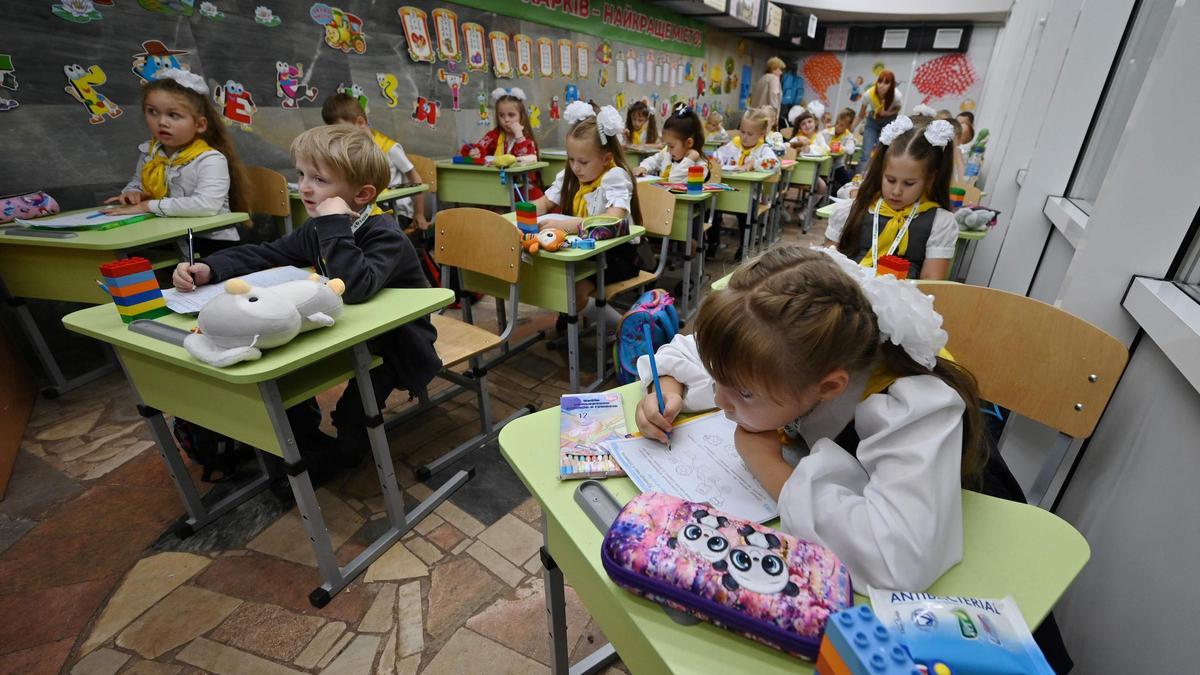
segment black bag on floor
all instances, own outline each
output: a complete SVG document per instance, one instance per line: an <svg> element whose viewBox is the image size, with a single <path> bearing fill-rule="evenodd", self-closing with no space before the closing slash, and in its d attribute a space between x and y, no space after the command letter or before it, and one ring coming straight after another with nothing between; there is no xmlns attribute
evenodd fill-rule
<svg viewBox="0 0 1200 675"><path fill-rule="evenodd" d="M202 478L204 482L220 482L230 478L235 474L239 464L252 455L252 449L238 441L183 419L175 418L173 424L173 433L180 447L192 461L200 465L203 469ZM212 476L215 469L220 473L220 478L214 480Z"/></svg>

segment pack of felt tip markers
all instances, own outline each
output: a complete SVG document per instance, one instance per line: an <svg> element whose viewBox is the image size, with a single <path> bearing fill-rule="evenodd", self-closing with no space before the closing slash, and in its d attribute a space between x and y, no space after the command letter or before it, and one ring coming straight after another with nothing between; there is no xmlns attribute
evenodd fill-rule
<svg viewBox="0 0 1200 675"><path fill-rule="evenodd" d="M566 480L626 475L609 452L602 447L603 443L624 438L627 434L625 415L620 394L610 392L593 394L565 395L560 398L561 413L560 422L560 457L559 480Z"/></svg>

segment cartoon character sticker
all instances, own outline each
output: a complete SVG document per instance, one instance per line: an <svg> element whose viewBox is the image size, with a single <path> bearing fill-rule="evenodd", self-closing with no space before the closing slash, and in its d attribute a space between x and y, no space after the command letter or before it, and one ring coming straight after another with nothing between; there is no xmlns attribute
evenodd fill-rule
<svg viewBox="0 0 1200 675"><path fill-rule="evenodd" d="M252 131L253 116L257 111L257 107L253 100L252 96L241 83L230 80L214 88L213 99L221 110L223 116L229 124L237 125L244 131Z"/></svg>
<svg viewBox="0 0 1200 675"><path fill-rule="evenodd" d="M194 0L138 0L139 6L149 11L170 16L192 16L194 9Z"/></svg>
<svg viewBox="0 0 1200 675"><path fill-rule="evenodd" d="M376 73L376 80L387 103L387 108L395 108L398 104L398 100L396 96L396 91L398 84L397 78L393 75L389 73Z"/></svg>
<svg viewBox="0 0 1200 675"><path fill-rule="evenodd" d="M447 69L439 68L437 72L438 81L447 83L451 87L452 105L451 110L456 112L460 110L459 104L461 88L468 83L468 73L456 73L457 61L451 61L448 65Z"/></svg>
<svg viewBox="0 0 1200 675"><path fill-rule="evenodd" d="M162 42L154 39L142 42L143 51L132 56L132 71L144 84L155 80L159 71L169 68L188 70L188 66L180 62L175 56L189 54L187 51L170 49Z"/></svg>
<svg viewBox="0 0 1200 675"><path fill-rule="evenodd" d="M432 15L435 32L438 44L438 56L441 60L455 62L459 60L461 52L458 40L458 16L453 12L444 8L433 9Z"/></svg>
<svg viewBox="0 0 1200 675"><path fill-rule="evenodd" d="M323 3L315 3L310 10L310 17L318 24L324 26L324 43L331 48L340 50L344 53L354 52L360 54L364 53L366 48L363 19L356 15L335 7L331 7Z"/></svg>
<svg viewBox="0 0 1200 675"><path fill-rule="evenodd" d="M62 1L51 6L51 13L60 18L75 23L86 23L104 18L91 0L60 0Z"/></svg>
<svg viewBox="0 0 1200 675"><path fill-rule="evenodd" d="M15 73L15 67L13 63L12 58L9 54L0 53L0 112L11 110L19 106L18 100L8 98L1 89L5 89L16 92L19 86Z"/></svg>
<svg viewBox="0 0 1200 675"><path fill-rule="evenodd" d="M405 33L410 58L415 62L434 62L434 55L431 45L425 12L419 9L405 6L398 10Z"/></svg>
<svg viewBox="0 0 1200 675"><path fill-rule="evenodd" d="M579 91L577 86L573 84L567 84L565 90L564 104L569 105L574 102L580 100Z"/></svg>
<svg viewBox="0 0 1200 675"><path fill-rule="evenodd" d="M483 72L487 70L486 43L486 36L485 29L479 23L462 23L461 28L466 54L467 71Z"/></svg>
<svg viewBox="0 0 1200 675"><path fill-rule="evenodd" d="M496 78L511 78L513 70L509 55L508 44L508 34L500 31L491 31L489 34L489 42L491 47L493 66L493 72Z"/></svg>
<svg viewBox="0 0 1200 675"><path fill-rule="evenodd" d="M551 100L549 111L549 120L559 120L561 117L559 106L559 98L555 95Z"/></svg>
<svg viewBox="0 0 1200 675"><path fill-rule="evenodd" d="M276 62L277 79L276 90L277 97L282 99L281 107L285 109L297 109L301 101L313 102L318 94L318 89L307 85L304 75L302 63L290 64L286 62Z"/></svg>
<svg viewBox="0 0 1200 675"><path fill-rule="evenodd" d="M558 41L559 53L559 71L562 76L569 79L573 73L573 44L571 40L567 39L561 39Z"/></svg>
<svg viewBox="0 0 1200 675"><path fill-rule="evenodd" d="M480 126L488 126L490 119L489 115L488 96L486 92L481 92L477 94L478 114L479 119L477 124Z"/></svg>
<svg viewBox="0 0 1200 675"><path fill-rule="evenodd" d="M531 78L533 74L533 68L532 64L533 58L533 45L532 40L529 36L522 34L515 34L513 38L516 62L516 68L517 74L523 77Z"/></svg>
<svg viewBox="0 0 1200 675"><path fill-rule="evenodd" d="M217 8L215 4L209 1L205 1L200 3L198 12L201 17L217 21L225 20L225 14Z"/></svg>
<svg viewBox="0 0 1200 675"><path fill-rule="evenodd" d="M541 121L540 116L542 111L540 107L534 104L530 109L529 114L530 124L532 129L536 130L541 128Z"/></svg>
<svg viewBox="0 0 1200 675"><path fill-rule="evenodd" d="M624 92L618 91L614 96L614 105L618 111L623 111L626 106L626 96Z"/></svg>
<svg viewBox="0 0 1200 675"><path fill-rule="evenodd" d="M365 114L369 114L369 101L363 88L356 84L347 85L340 83L336 91L345 94L355 99L363 110Z"/></svg>
<svg viewBox="0 0 1200 675"><path fill-rule="evenodd" d="M255 22L261 25L272 28L280 26L282 22L280 18L274 15L272 10L265 6L256 6L254 14Z"/></svg>
<svg viewBox="0 0 1200 675"><path fill-rule="evenodd" d="M436 125L437 119L440 108L440 102L427 99L423 97L418 97L413 110L412 119L426 123L433 129Z"/></svg>
<svg viewBox="0 0 1200 675"><path fill-rule="evenodd" d="M857 103L861 97L864 80L863 76L859 76L850 80L848 77L847 81L850 85L850 90L849 99L851 103Z"/></svg>
<svg viewBox="0 0 1200 675"><path fill-rule="evenodd" d="M94 88L106 83L107 77L103 70L97 65L93 65L86 69L77 64L66 65L63 69L69 83L65 91L83 105L90 115L89 122L94 125L104 123L106 114L109 118L119 117L123 112L116 103L112 101Z"/></svg>
<svg viewBox="0 0 1200 675"><path fill-rule="evenodd" d="M553 58L553 41L546 37L542 37L537 40L538 47L539 73L540 77L545 78L552 77L554 73Z"/></svg>

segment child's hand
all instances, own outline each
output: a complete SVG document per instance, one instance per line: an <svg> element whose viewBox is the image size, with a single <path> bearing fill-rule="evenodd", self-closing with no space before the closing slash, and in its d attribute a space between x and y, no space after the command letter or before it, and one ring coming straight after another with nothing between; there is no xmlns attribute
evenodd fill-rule
<svg viewBox="0 0 1200 675"><path fill-rule="evenodd" d="M345 200L338 196L334 196L326 199L316 206L316 212L317 216L322 216L340 214L345 214L355 216L359 214L349 206Z"/></svg>
<svg viewBox="0 0 1200 675"><path fill-rule="evenodd" d="M571 234L575 234L579 233L583 218L571 217L573 218L557 218L549 219L539 224L539 231L551 229L561 229Z"/></svg>
<svg viewBox="0 0 1200 675"><path fill-rule="evenodd" d="M791 474L792 468L782 457L782 446L778 430L759 432L749 431L738 424L734 437L735 447L746 466L772 497L777 500L784 485Z"/></svg>
<svg viewBox="0 0 1200 675"><path fill-rule="evenodd" d="M518 120L514 120L507 125L507 130L513 135L514 139L520 139L524 137L524 127Z"/></svg>
<svg viewBox="0 0 1200 675"><path fill-rule="evenodd" d="M478 148L472 147L469 152L469 157L474 158L480 158L480 152Z"/></svg>
<svg viewBox="0 0 1200 675"><path fill-rule="evenodd" d="M667 435L673 428L673 423L682 408L682 398L679 394L664 388L663 394L664 400L664 412L660 413L658 408L657 397L653 392L647 393L638 405L635 416L638 429L644 436L663 443L667 442Z"/></svg>
<svg viewBox="0 0 1200 675"><path fill-rule="evenodd" d="M190 264L186 262L181 262L176 267L172 276L173 285L179 292L189 292L194 290L197 286L209 283L212 277L211 269L206 263L198 263Z"/></svg>
<svg viewBox="0 0 1200 675"><path fill-rule="evenodd" d="M153 198L149 193L142 191L127 191L104 201L104 204L134 205Z"/></svg>
<svg viewBox="0 0 1200 675"><path fill-rule="evenodd" d="M635 176L640 177L645 176L647 172L642 166L638 166L635 171Z"/></svg>
<svg viewBox="0 0 1200 675"><path fill-rule="evenodd" d="M424 231L429 230L430 224L423 214L421 215L415 215L413 219L414 224L419 230Z"/></svg>
<svg viewBox="0 0 1200 675"><path fill-rule="evenodd" d="M107 215L135 215L149 212L149 201L141 201L132 205L115 207L107 209L102 212Z"/></svg>

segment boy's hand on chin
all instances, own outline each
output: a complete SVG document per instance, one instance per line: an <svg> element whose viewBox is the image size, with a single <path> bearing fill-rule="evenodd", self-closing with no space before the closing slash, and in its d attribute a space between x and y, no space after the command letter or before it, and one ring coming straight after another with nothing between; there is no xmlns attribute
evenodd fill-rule
<svg viewBox="0 0 1200 675"><path fill-rule="evenodd" d="M345 214L357 216L358 212L351 208L345 200L338 196L334 196L326 199L315 207L317 216L323 216L339 214Z"/></svg>

